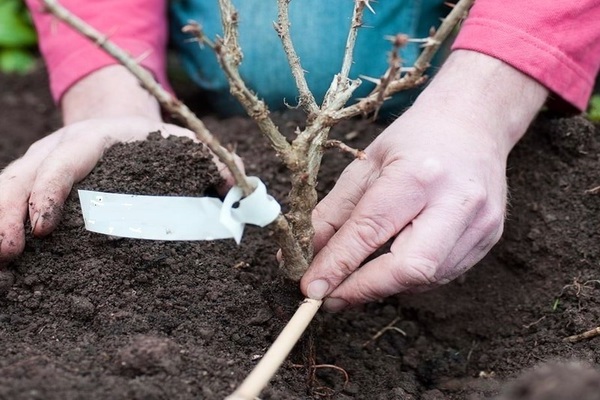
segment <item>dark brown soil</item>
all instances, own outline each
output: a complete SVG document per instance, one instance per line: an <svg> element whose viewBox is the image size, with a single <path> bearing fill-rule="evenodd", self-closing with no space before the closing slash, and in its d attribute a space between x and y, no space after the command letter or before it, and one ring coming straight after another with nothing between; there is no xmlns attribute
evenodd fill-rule
<svg viewBox="0 0 600 400"><path fill-rule="evenodd" d="M337 315L319 314L307 335L261 396L265 399L487 399L504 392L502 399L598 399L600 379L595 369L600 361L599 337L568 344L563 338L600 326L600 193L589 190L600 185L600 132L582 118L560 119L542 115L511 156L509 170L511 202L504 238L489 256L459 281L425 294L396 297ZM65 217L58 230L46 239L29 239L24 255L0 273L0 399L220 399L230 393L252 368L288 320L301 297L296 287L283 282L277 274L276 251L268 229L249 228L240 247L232 241L204 242L159 242L112 238L84 231L75 192L65 208ZM116 146L79 187L144 194L203 195L217 178L199 147L186 141L154 139L147 142ZM0 168L24 152L29 144L58 126L59 120L49 99L43 72L24 77L0 76ZM235 144L250 173L260 176L282 204L288 187L286 175L258 134L254 124L245 118L220 119L207 115L205 123L227 143ZM352 145L363 148L383 127L353 120L334 130L338 138L356 130ZM334 151L327 156L320 182L321 193L326 193L350 158ZM276 116L278 123L290 132L295 128L297 113ZM516 383L507 383L544 361L583 361L558 367L550 363L522 376ZM391 323L405 333L389 328L376 340L373 335ZM349 375L346 385L342 369Z"/></svg>

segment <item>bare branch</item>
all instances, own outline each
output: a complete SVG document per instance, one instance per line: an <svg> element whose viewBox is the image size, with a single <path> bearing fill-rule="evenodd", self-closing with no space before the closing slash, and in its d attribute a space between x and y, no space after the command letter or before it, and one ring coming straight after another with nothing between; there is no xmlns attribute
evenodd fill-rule
<svg viewBox="0 0 600 400"><path fill-rule="evenodd" d="M300 106L309 114L309 118L318 111L318 107L314 97L308 86L300 60L293 45L289 28L290 27L289 16L289 4L291 0L278 0L278 22L274 24L275 29L282 42L283 48L286 55L300 95L299 102Z"/></svg>
<svg viewBox="0 0 600 400"><path fill-rule="evenodd" d="M392 49L389 54L387 71L379 81L376 87L372 92L377 94L374 105L375 107L373 119L376 119L381 105L390 97L386 97L386 91L392 82L400 78L400 73L402 69L402 61L399 52L401 48L405 46L409 39L406 35L398 34L395 36L388 38L392 43Z"/></svg>
<svg viewBox="0 0 600 400"><path fill-rule="evenodd" d="M233 66L237 67L241 64L243 56L238 41L238 32L237 28L238 24L238 15L237 11L230 0L219 0L219 6L224 36L224 44L227 49L229 54L231 57L231 62Z"/></svg>
<svg viewBox="0 0 600 400"><path fill-rule="evenodd" d="M345 50L340 73L335 75L329 88L325 96L321 109L324 110L326 109L336 111L343 107L351 97L354 91L361 83L360 79L354 80L349 79L349 75L352 64L358 29L362 26L363 22L364 9L367 7L374 12L368 0L355 0L355 2L351 24L346 42Z"/></svg>
<svg viewBox="0 0 600 400"><path fill-rule="evenodd" d="M353 62L353 56L358 30L363 25L363 19L364 9L366 5L374 12L371 7L368 0L355 0L355 3L349 32L346 43L344 56L340 74L340 78L344 80L348 79L350 70Z"/></svg>
<svg viewBox="0 0 600 400"><path fill-rule="evenodd" d="M357 158L355 159L364 160L368 159L366 153L362 150L357 149L353 148L339 140L327 140L324 146L326 149L333 148L338 148L340 151L348 153Z"/></svg>
<svg viewBox="0 0 600 400"><path fill-rule="evenodd" d="M139 65L133 57L112 42L104 35L71 13L54 0L40 0L49 12L94 42L123 65L140 81L141 85L157 99L163 108L178 119L194 132L197 138L207 146L227 167L232 173L237 185L241 187L245 195L249 195L254 191L254 187L247 181L244 174L236 165L234 154L225 149L220 143L210 132L199 118L185 105L164 89L154 78L151 73Z"/></svg>

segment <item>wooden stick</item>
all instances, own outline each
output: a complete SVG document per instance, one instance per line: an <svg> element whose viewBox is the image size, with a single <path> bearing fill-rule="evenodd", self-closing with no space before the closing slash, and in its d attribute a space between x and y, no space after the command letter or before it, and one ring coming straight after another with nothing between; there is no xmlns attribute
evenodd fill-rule
<svg viewBox="0 0 600 400"><path fill-rule="evenodd" d="M299 307L288 323L258 364L237 389L234 393L227 397L227 400L251 400L255 399L277 371L303 333L318 310L322 303L322 300L305 299Z"/></svg>

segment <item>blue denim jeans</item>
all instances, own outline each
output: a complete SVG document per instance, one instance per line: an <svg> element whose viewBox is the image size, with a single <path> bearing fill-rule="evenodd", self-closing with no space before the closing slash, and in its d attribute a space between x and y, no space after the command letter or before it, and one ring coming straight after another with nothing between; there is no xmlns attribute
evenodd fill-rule
<svg viewBox="0 0 600 400"><path fill-rule="evenodd" d="M240 70L241 75L249 87L265 100L271 109L284 109L285 103L295 105L298 93L279 38L273 27L273 21L277 21L277 0L233 0L239 14L239 40L244 57ZM307 82L318 102L322 100L334 75L340 71L346 40L350 25L354 0L293 0L290 4L290 30L295 47L306 73ZM379 78L387 69L387 56L391 46L384 36L403 33L413 37L427 37L430 27L439 25L439 17L448 10L441 0L381 0L373 4L376 14L365 11L363 28L359 30L350 77L356 79L360 74ZM188 41L189 37L181 33L181 27L191 20L199 22L208 36L212 38L222 33L218 0L170 0L170 8L172 41L179 53L184 67L192 79L204 89L217 110L224 114L238 113L241 109L229 93L228 83L211 49L199 47L197 43ZM416 95L414 91L400 94L387 104L387 111L398 114ZM419 52L419 45L411 43L400 53L406 65L411 66ZM355 93L355 98L363 97L373 88L373 84L364 82Z"/></svg>

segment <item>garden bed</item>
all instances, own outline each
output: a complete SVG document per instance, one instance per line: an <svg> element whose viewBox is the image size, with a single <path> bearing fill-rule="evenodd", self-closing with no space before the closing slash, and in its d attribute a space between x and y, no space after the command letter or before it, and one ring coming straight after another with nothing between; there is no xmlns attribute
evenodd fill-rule
<svg viewBox="0 0 600 400"><path fill-rule="evenodd" d="M545 361L577 359L595 365L600 362L599 337L568 344L562 339L600 325L600 190L590 190L600 186L600 131L581 117L562 119L546 114L540 117L509 159L510 208L503 239L481 263L456 282L424 294L395 297L339 314L319 314L301 342L260 397L264 399L457 399L493 397L523 371ZM0 274L0 399L217 399L225 397L244 379L286 323L302 298L296 286L284 282L277 273L276 250L268 229L248 228L240 247L231 240L214 242L160 242L112 238L85 231L75 191L64 208L64 221L48 239L29 239L24 254ZM149 141L115 146L79 188L130 193L198 196L210 190L217 176L198 146L187 141L155 139ZM59 119L48 95L45 74L39 71L24 77L0 75L0 169L23 152L31 142L59 126ZM288 177L250 119L238 117L222 120L208 114L202 119L223 142L235 145L250 175L259 175L284 206ZM332 133L355 147L365 147L384 127L360 120L342 122ZM319 186L321 194L326 193L351 157L333 150L326 155ZM276 116L276 122L291 134L300 119L294 111ZM391 323L402 331L387 328L376 340L375 335ZM600 382L592 370L590 380ZM187 102L199 104L192 96Z"/></svg>

